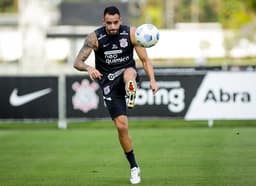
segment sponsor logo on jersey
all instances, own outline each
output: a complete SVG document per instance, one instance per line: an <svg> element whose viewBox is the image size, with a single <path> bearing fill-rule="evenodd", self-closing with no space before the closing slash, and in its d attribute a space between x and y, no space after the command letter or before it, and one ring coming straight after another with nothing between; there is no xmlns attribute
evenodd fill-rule
<svg viewBox="0 0 256 186"><path fill-rule="evenodd" d="M100 34L98 38L98 40L100 40L106 37L106 34Z"/></svg>
<svg viewBox="0 0 256 186"><path fill-rule="evenodd" d="M128 34L125 30L121 32L120 35L128 35Z"/></svg>
<svg viewBox="0 0 256 186"><path fill-rule="evenodd" d="M118 49L118 46L115 44L112 45L112 50L114 50Z"/></svg>

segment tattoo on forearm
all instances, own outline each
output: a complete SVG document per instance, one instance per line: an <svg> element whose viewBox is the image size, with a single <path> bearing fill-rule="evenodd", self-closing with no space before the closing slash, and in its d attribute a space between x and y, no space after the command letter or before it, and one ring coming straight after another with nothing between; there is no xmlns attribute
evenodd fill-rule
<svg viewBox="0 0 256 186"><path fill-rule="evenodd" d="M81 60L84 61L88 58L91 52L91 49L84 45L82 49L80 51L78 55Z"/></svg>

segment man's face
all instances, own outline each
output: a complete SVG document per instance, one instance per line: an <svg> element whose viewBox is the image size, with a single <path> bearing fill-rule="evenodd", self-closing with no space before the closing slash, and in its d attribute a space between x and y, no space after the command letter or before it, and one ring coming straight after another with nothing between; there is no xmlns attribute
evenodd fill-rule
<svg viewBox="0 0 256 186"><path fill-rule="evenodd" d="M106 14L103 20L103 24L105 25L106 30L109 35L114 35L118 34L119 28L121 24L121 19L119 15L117 14L112 15L108 14Z"/></svg>

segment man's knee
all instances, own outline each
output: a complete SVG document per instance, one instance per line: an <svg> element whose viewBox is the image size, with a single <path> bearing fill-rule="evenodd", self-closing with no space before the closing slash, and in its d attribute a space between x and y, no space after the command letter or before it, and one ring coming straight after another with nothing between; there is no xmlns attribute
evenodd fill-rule
<svg viewBox="0 0 256 186"><path fill-rule="evenodd" d="M114 119L115 125L118 131L122 133L125 132L129 131L128 130L128 121L126 116L119 116Z"/></svg>
<svg viewBox="0 0 256 186"><path fill-rule="evenodd" d="M127 68L124 72L124 78L125 80L130 79L135 79L137 75L137 73L135 69L131 67L129 68Z"/></svg>

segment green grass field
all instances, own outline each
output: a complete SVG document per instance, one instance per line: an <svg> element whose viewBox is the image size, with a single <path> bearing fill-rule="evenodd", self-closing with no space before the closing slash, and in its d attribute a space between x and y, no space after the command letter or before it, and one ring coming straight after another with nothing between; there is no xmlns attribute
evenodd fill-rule
<svg viewBox="0 0 256 186"><path fill-rule="evenodd" d="M180 186L256 186L256 121L218 121L213 128L208 128L206 122L166 121L130 121L130 130L137 159L142 171L142 183L138 185L149 186L165 186L169 185ZM6 186L104 186L116 186L129 185L129 167L118 141L116 131L111 121L92 121L84 123L72 123L67 130L57 129L56 124L17 124L0 123L0 186Z"/></svg>

